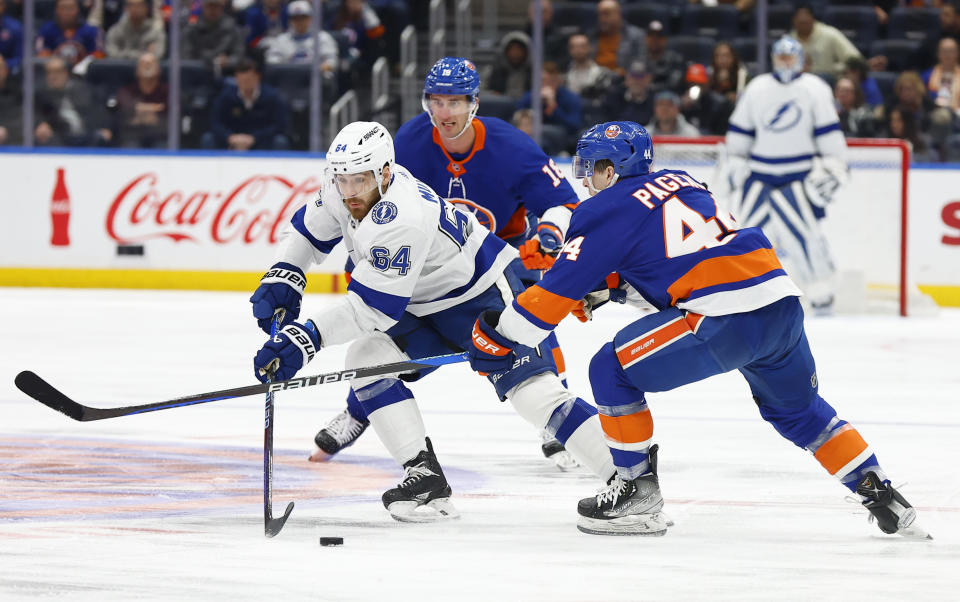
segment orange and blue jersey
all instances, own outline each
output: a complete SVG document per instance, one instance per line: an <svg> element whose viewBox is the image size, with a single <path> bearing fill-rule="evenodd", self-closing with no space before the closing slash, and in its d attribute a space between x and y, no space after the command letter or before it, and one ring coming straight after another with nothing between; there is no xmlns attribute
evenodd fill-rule
<svg viewBox="0 0 960 602"><path fill-rule="evenodd" d="M556 262L539 283L519 295L501 318L498 330L507 337L527 345L536 344L551 331L578 303L613 271L658 309L673 307L709 317L752 311L788 296L802 294L783 269L770 242L759 228L740 228L730 214L718 204L707 188L683 171L663 170L641 176L625 178L579 205L574 212L565 244Z"/></svg>
<svg viewBox="0 0 960 602"><path fill-rule="evenodd" d="M579 199L569 182L553 161L526 134L498 118L478 117L472 121L476 136L472 149L464 155L452 155L442 146L438 130L433 126L427 113L422 113L403 125L397 132L395 139L396 161L449 202L454 203L459 210L473 212L481 223L502 238L516 246L527 238L527 210L538 218L553 207L575 207ZM560 231L565 230L567 224L560 224ZM548 222L544 227L558 227Z"/></svg>

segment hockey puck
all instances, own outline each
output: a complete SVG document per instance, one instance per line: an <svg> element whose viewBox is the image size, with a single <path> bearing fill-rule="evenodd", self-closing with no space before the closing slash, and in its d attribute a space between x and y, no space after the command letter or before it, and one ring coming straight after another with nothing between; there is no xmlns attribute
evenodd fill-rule
<svg viewBox="0 0 960 602"><path fill-rule="evenodd" d="M320 537L319 540L320 545L325 547L330 546L340 546L344 544L344 539L341 537Z"/></svg>

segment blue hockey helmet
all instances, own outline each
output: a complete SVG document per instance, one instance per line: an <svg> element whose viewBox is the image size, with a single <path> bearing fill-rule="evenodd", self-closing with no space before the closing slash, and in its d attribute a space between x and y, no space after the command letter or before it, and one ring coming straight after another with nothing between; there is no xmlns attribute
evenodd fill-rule
<svg viewBox="0 0 960 602"><path fill-rule="evenodd" d="M653 158L653 144L649 133L637 123L628 121L612 121L595 125L582 135L576 144L576 154L573 159L573 169L575 178L580 179L593 176L595 163L602 159L610 160L618 177L625 177L649 174Z"/></svg>
<svg viewBox="0 0 960 602"><path fill-rule="evenodd" d="M777 79L785 83L795 79L803 72L805 59L803 47L799 41L785 34L773 44L771 54L771 61L773 73Z"/></svg>
<svg viewBox="0 0 960 602"><path fill-rule="evenodd" d="M470 127L478 109L478 96L480 84L480 79L478 71L474 63L466 58L458 57L444 57L435 63L426 76L422 100L423 109L429 114L431 121L436 128L441 129L434 118L431 101L431 95L467 96L466 103L459 100L448 101L433 99L435 103L446 104L454 113L460 116L467 115L461 130L452 138L457 138L465 133Z"/></svg>
<svg viewBox="0 0 960 602"><path fill-rule="evenodd" d="M424 89L424 95L435 94L477 96L480 88L480 77L477 69L473 62L465 58L457 57L443 57L434 64L425 78Z"/></svg>

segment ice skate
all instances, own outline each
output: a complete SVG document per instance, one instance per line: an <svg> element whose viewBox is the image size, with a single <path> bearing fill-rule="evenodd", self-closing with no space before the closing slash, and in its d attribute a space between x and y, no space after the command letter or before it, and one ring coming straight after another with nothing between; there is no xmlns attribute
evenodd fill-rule
<svg viewBox="0 0 960 602"><path fill-rule="evenodd" d="M420 453L413 459L404 464L405 474L403 481L396 487L385 492L382 497L383 504L394 519L403 522L435 522L459 517L459 513L449 500L452 493L433 450L431 440L426 438L427 450Z"/></svg>
<svg viewBox="0 0 960 602"><path fill-rule="evenodd" d="M308 458L312 462L324 462L329 460L341 450L352 445L369 426L369 421L360 421L356 419L346 409L339 414L326 426L315 435L315 443L318 449Z"/></svg>
<svg viewBox="0 0 960 602"><path fill-rule="evenodd" d="M889 481L881 480L875 472L869 471L858 483L856 491L862 498L861 504L871 512L870 522L876 521L878 526L886 534L898 534L905 537L919 539L934 539L915 522L917 514L915 510L896 489L891 486Z"/></svg>
<svg viewBox="0 0 960 602"><path fill-rule="evenodd" d="M578 507L579 519L577 527L582 532L600 535L625 535L662 536L673 522L661 511L664 502L662 496L656 471L656 460L657 446L653 446L650 450L651 473L632 480L624 480L616 473L606 487L599 490L596 496L580 500Z"/></svg>
<svg viewBox="0 0 960 602"><path fill-rule="evenodd" d="M565 472L579 467L580 465L568 450L556 439L548 432L544 430L541 433L541 448L542 452L546 458L552 460L558 469Z"/></svg>

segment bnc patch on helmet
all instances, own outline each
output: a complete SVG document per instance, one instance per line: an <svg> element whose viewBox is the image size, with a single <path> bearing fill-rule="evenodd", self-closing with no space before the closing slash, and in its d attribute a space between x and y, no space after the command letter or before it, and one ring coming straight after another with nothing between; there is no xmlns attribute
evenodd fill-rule
<svg viewBox="0 0 960 602"><path fill-rule="evenodd" d="M393 202L387 201L380 201L372 208L371 212L372 220L378 224L385 224L393 221L398 214L398 208Z"/></svg>
<svg viewBox="0 0 960 602"><path fill-rule="evenodd" d="M366 133L363 137L363 141L367 140L374 135L379 132L379 126L376 126L371 130Z"/></svg>

